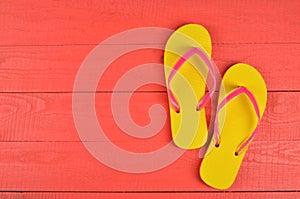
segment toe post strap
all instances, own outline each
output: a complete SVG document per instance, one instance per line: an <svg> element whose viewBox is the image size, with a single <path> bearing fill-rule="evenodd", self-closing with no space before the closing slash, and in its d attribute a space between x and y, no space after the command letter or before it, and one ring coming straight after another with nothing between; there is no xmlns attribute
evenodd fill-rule
<svg viewBox="0 0 300 199"><path fill-rule="evenodd" d="M209 70L209 74L210 74L213 80L213 86L210 92L208 92L205 96L200 99L196 107L197 112L198 111L206 105L209 101L212 96L215 92L216 88L216 78L214 72L213 64L210 59L204 51L199 48L194 47L190 49L182 56L181 56L172 69L169 75L167 85L168 83L168 87L167 90L172 108L178 113L180 112L180 106L171 89L170 85L173 78L178 71L184 64L188 59L194 55L197 55L202 59Z"/></svg>
<svg viewBox="0 0 300 199"><path fill-rule="evenodd" d="M242 94L245 94L249 99L254 108L258 121L258 123L255 128L253 132L251 134L249 138L248 138L238 146L235 152L236 157L237 156L242 152L244 148L250 144L253 140L257 133L259 124L260 122L260 113L259 109L258 104L254 96L246 87L240 86L239 86L228 94L221 102L218 106L217 109L216 113L216 117L214 125L214 129L215 145L217 147L219 147L220 143L220 135L218 127L218 115L221 109L228 103L233 99L238 96Z"/></svg>

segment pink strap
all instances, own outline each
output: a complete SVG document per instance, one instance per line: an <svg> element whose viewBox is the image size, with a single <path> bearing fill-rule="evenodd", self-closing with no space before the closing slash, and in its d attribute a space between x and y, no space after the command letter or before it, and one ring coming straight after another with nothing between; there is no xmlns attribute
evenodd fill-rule
<svg viewBox="0 0 300 199"><path fill-rule="evenodd" d="M201 49L193 47L184 54L176 63L172 69L168 78L168 92L170 99L171 104L174 110L178 113L180 112L180 107L178 102L174 96L173 92L171 90L170 85L171 81L175 75L182 66L189 58L195 54L197 54L205 63L206 64L213 79L213 87L212 91L206 94L198 103L196 109L199 110L207 103L214 93L216 88L216 79L213 72L213 65L211 62L209 57Z"/></svg>
<svg viewBox="0 0 300 199"><path fill-rule="evenodd" d="M218 128L218 114L221 109L231 100L237 96L244 93L245 94L248 96L254 108L258 119L258 123L256 127L249 138L246 141L239 145L238 149L236 150L235 155L238 155L246 146L252 142L257 133L258 126L260 122L260 113L259 108L256 101L254 96L253 95L247 88L243 87L238 87L238 88L234 90L227 96L225 98L222 102L218 105L216 113L216 117L214 125L214 133L216 142L215 146L218 147L220 143L220 136Z"/></svg>

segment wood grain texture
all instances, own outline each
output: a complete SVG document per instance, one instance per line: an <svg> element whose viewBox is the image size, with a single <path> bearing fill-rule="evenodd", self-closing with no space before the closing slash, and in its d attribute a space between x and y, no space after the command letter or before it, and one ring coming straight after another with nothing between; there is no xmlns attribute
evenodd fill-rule
<svg viewBox="0 0 300 199"><path fill-rule="evenodd" d="M198 176L200 161L198 157L198 150L189 151L172 165L159 171L147 174L130 174L115 171L101 164L90 155L79 140L72 118L71 105L71 94L5 94L1 100L7 103L1 107L2 113L6 113L1 117L5 128L0 138L5 141L0 143L0 182L2 190L17 190L62 191L66 190L97 191L101 190L124 191L138 191L175 190L188 191L213 190L202 183ZM299 135L297 130L299 126L299 92L287 93L270 92L267 111L257 138L252 144L243 163L239 176L231 190L246 191L298 190L300 186L298 179L300 178ZM98 117L104 130L113 143L126 150L139 153L152 151L160 148L172 140L167 126L155 136L150 139L137 139L126 135L115 125L109 109L111 93L98 93L96 97L96 108ZM166 93L136 93L132 96L130 108L133 119L140 125L146 125L150 119L146 113L150 106L154 103L162 104L166 108ZM121 99L124 93L117 93ZM291 115L284 114L287 110ZM289 124L287 128L284 124Z"/></svg>
<svg viewBox="0 0 300 199"><path fill-rule="evenodd" d="M3 92L59 92L72 91L76 75L83 61L88 55L95 45L83 45L78 46L39 46L5 47L0 47L0 90ZM272 91L279 90L298 90L300 86L300 72L298 68L300 56L300 44L242 44L222 44L220 45L213 45L213 58L222 75L230 66L236 63L241 62L247 63L257 68L261 73L265 79L268 89ZM97 90L100 91L112 91L119 79L123 76L130 78L138 78L135 76L126 72L143 64L154 63L163 64L162 59L163 52L158 50L139 50L122 56L108 66L105 72L100 79ZM151 76L151 80L155 82L165 82L164 78L163 65L160 67L155 65L146 67L143 75ZM139 89L146 91L165 91L164 87L152 84ZM133 91L129 88L125 90ZM141 73L139 77L142 78Z"/></svg>
<svg viewBox="0 0 300 199"><path fill-rule="evenodd" d="M28 93L26 94L0 94L0 141L80 141L75 127L72 112L72 93ZM299 140L300 116L300 93L296 92L269 92L267 106L256 140L285 141ZM164 91L163 93L114 93L117 99L115 107L120 107L125 106L124 97L132 95L129 105L129 111L134 122L141 126L147 126L151 121L148 112L151 106L158 104L162 106L164 110L168 111L168 103L167 95ZM137 139L130 139L118 126L112 115L111 104L112 93L96 93L96 111L101 125L104 130L113 141L130 140L139 143L138 147L142 146L145 140ZM166 123L161 125L162 128L154 138L155 143L164 143L170 141L170 134L169 117ZM159 112L152 116L154 121L162 117L163 112ZM83 100L78 103L84 107L89 104ZM209 121L210 115L210 109L207 109L207 118ZM91 95L88 93L83 93L79 95ZM125 143L123 147L131 147ZM82 117L89 117L83 114ZM117 115L119 115L118 108Z"/></svg>
<svg viewBox="0 0 300 199"><path fill-rule="evenodd" d="M1 19L0 23L1 29L0 31L1 45L50 45L73 44L96 44L112 35L132 28L152 26L174 29L186 23L197 23L206 26L213 37L214 43L289 43L300 42L299 35L300 22L298 11L299 6L299 1L295 0L285 1L276 0L271 2L266 0L258 1L213 1L207 0L199 1L195 0L187 2L170 0L164 1L157 0L143 1L138 1L130 0L125 3L119 0L89 1L82 0L78 1L51 1L43 2L32 0L31 1L21 0L16 2L12 0L1 1L0 7Z"/></svg>
<svg viewBox="0 0 300 199"><path fill-rule="evenodd" d="M221 197L225 199L284 199L298 199L300 195L300 192L269 193L239 193L233 192L201 193L58 193L48 193L44 192L40 193L9 193L0 193L0 197L4 199L49 199L53 198L58 199L79 199L83 198L96 199L109 199L116 198L137 199L141 198L150 199L159 199L163 198L176 199L199 199L197 198L213 199Z"/></svg>
<svg viewBox="0 0 300 199"><path fill-rule="evenodd" d="M27 190L36 191L118 191L205 191L214 190L203 183L199 177L199 170L200 160L198 157L198 150L187 151L183 156L167 167L151 173L135 174L125 173L114 170L104 165L92 157L86 150L81 142L0 142L0 155L1 159L0 168L0 182L2 190L13 191L25 191ZM228 190L243 191L274 191L299 190L300 183L298 179L300 178L300 141L257 141L253 142L246 155L236 180L233 186ZM147 149L152 148L150 140L144 147ZM135 145L136 142L127 142L127 145Z"/></svg>
<svg viewBox="0 0 300 199"><path fill-rule="evenodd" d="M118 0L87 0L69 1L5 0L0 2L0 188L0 198L9 199L22 198L120 198L225 198L280 198L295 199L300 197L300 136L299 132L300 124L300 72L298 68L300 58L300 17L299 13L300 1L295 0L283 1L276 0L230 1L192 0L188 2L177 0L122 1ZM204 25L210 32L213 43L213 57L222 75L229 66L238 62L248 63L260 70L269 88L267 108L257 136L246 155L235 184L226 192L215 190L205 185L199 178L199 166L202 162L198 157L199 150L187 151L181 158L167 167L155 172L140 174L132 174L116 171L100 163L89 154L78 137L72 114L72 91L75 78L79 68L84 59L97 44L113 35L133 28L155 26L174 30L185 23L198 23ZM125 73L139 65L147 63L162 63L163 52L158 50L143 50L129 53L119 58L108 67L98 84L95 105L98 119L110 140L119 147L132 152L141 153L159 149L171 140L168 121L157 134L149 139L138 139L127 135L116 125L110 109L112 93L117 82ZM162 119L163 109L167 110L167 95L164 87L151 84L142 87L132 95L129 108L132 118L138 125L145 126L151 121L147 111L154 104L162 104L162 109L154 113L153 120ZM153 77L153 81L163 82L163 67L155 68L150 66L144 75ZM134 90L123 88L116 95L120 99ZM137 81L146 77L140 74L133 74L132 78ZM121 48L132 43L122 42L114 46ZM90 90L84 90L79 95L91 95ZM159 43L163 47L167 38L162 38ZM123 107L123 102L118 100L117 107ZM87 101L80 101L81 106L87 106ZM89 117L79 112L84 119Z"/></svg>

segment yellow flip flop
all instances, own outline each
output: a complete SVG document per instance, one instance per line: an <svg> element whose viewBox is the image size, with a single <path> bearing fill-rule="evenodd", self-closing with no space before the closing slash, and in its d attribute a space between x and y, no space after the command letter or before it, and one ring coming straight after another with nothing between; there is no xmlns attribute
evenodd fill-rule
<svg viewBox="0 0 300 199"><path fill-rule="evenodd" d="M203 181L210 186L219 189L227 189L233 184L248 147L257 133L257 128L262 117L265 109L267 98L267 89L263 78L257 70L249 65L240 63L229 68L223 77L218 103L214 128L214 137L211 141L206 154L202 162L200 170L200 175Z"/></svg>
<svg viewBox="0 0 300 199"><path fill-rule="evenodd" d="M210 92L205 95L206 79L208 74L213 75L212 70L212 63L210 60L212 48L210 36L208 32L203 26L196 24L187 24L176 30L169 38L166 45L164 54L165 76L169 99L170 114L172 135L174 143L179 147L185 149L193 149L198 148L204 145L207 139L207 129L205 111L203 107L209 100L214 91Z"/></svg>

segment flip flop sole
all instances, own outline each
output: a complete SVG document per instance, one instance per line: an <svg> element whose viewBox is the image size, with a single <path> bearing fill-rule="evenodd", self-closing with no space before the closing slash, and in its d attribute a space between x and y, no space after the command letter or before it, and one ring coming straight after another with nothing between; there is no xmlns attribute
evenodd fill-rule
<svg viewBox="0 0 300 199"><path fill-rule="evenodd" d="M220 133L220 142L219 147L215 147L215 140L212 139L200 168L200 176L205 183L212 187L220 189L227 189L233 184L248 147L244 148L239 155L235 155L236 150L242 142L244 142L252 133L258 123L256 114L252 104L247 95L243 94L238 96L237 96L226 104L224 108L218 113L218 125ZM223 100L228 93L240 86L247 88L252 93L256 100L260 113L260 117L262 117L267 101L267 89L264 80L258 71L250 65L238 63L227 70L223 78L220 90L219 103Z"/></svg>
<svg viewBox="0 0 300 199"><path fill-rule="evenodd" d="M205 144L207 137L207 127L205 114L205 110L196 111L196 106L199 100L205 93L205 81L208 70L202 61L196 56L192 56L178 71L172 80L171 88L180 105L180 114L175 112L169 103L172 135L175 144L179 147L185 149L193 149L201 147ZM183 54L193 47L202 48L210 58L212 49L211 40L208 31L203 26L195 24L188 24L181 27L171 35L165 47L164 60L166 81L168 82L169 75L172 68ZM203 75L199 74L199 68L201 68Z"/></svg>

